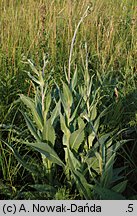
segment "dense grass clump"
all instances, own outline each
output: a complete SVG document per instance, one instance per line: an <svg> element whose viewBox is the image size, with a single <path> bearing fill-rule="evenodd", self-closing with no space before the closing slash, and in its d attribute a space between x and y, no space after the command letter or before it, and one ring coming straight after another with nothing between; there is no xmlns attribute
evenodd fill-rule
<svg viewBox="0 0 137 216"><path fill-rule="evenodd" d="M77 24L79 21L86 7L90 5L88 0L80 1L56 1L44 0L34 1L36 0L20 1L1 1L0 10L1 17L0 52L0 56L1 74L5 71L11 74L18 74L24 68L21 62L22 58L22 55L35 59L36 63L41 63L42 51L48 53L51 64L48 66L49 72L53 66L56 72L53 76L57 77L64 74L63 69L65 64L67 66L68 59L71 40ZM131 77L135 80L134 73L137 65L136 58L136 50L137 46L136 41L137 36L136 25L136 19L137 15L136 6L136 1L132 0L126 1L124 0L120 1L106 0L99 1L97 0L92 2L93 6L89 15L81 26L77 35L73 56L73 61L77 63L77 65L82 65L81 55L84 55L83 46L86 40L88 46L88 50L90 57L90 69L101 73L111 71L118 77L122 74L125 81L128 82ZM124 86L127 87L127 82Z"/></svg>
<svg viewBox="0 0 137 216"><path fill-rule="evenodd" d="M74 0L55 1L47 0L5 0L0 2L0 122L0 195L2 199L132 199L136 199L137 185L137 156L136 152L137 122L136 108L137 104L137 79L136 75L137 67L137 9L136 0L95 0L91 2L87 0L80 1Z"/></svg>

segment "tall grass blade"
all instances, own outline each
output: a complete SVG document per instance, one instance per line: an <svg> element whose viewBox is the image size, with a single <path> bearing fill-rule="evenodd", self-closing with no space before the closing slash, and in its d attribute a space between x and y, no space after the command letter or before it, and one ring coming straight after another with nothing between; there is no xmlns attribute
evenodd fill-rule
<svg viewBox="0 0 137 216"><path fill-rule="evenodd" d="M9 148L13 153L18 162L26 169L30 172L35 174L37 176L40 174L37 168L35 167L33 167L35 166L31 164L31 165L25 162L26 161L22 159L22 157L18 152L17 150L16 152L16 150L12 145L7 143L8 142L3 141Z"/></svg>

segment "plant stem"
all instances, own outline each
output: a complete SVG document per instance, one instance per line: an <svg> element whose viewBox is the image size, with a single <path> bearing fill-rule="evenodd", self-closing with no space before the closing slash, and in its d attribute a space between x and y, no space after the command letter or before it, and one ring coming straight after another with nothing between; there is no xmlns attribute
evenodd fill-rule
<svg viewBox="0 0 137 216"><path fill-rule="evenodd" d="M71 44L69 57L68 68L68 82L70 85L70 79L71 67L71 63L72 55L74 44L76 37L77 32L81 23L83 22L84 18L86 18L88 14L89 9L90 11L90 6L88 6L80 20L81 21L79 21L74 33Z"/></svg>

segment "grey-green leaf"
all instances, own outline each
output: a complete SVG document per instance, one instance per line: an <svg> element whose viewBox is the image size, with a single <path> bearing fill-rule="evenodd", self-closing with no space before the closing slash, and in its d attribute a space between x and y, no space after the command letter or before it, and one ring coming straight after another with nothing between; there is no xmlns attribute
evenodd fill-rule
<svg viewBox="0 0 137 216"><path fill-rule="evenodd" d="M65 100L66 105L69 107L71 107L73 102L73 99L72 94L68 86L69 85L66 85L62 80L63 86L63 93Z"/></svg>
<svg viewBox="0 0 137 216"><path fill-rule="evenodd" d="M84 128L80 127L82 128L80 128L72 133L70 136L70 146L72 150L73 148L76 152L78 150L81 144L84 140Z"/></svg>
<svg viewBox="0 0 137 216"><path fill-rule="evenodd" d="M93 121L94 121L97 116L97 107L95 103L90 109L90 120Z"/></svg>
<svg viewBox="0 0 137 216"><path fill-rule="evenodd" d="M28 97L27 97L22 94L21 93L20 97L23 103L30 109L31 109L32 114L35 122L40 130L43 128L43 122L42 124L43 120L44 119L41 119L37 111L34 103L33 100Z"/></svg>
<svg viewBox="0 0 137 216"><path fill-rule="evenodd" d="M55 120L59 115L60 111L60 99L59 101L56 105L51 114L50 120L51 118L51 123L53 126L53 124Z"/></svg>
<svg viewBox="0 0 137 216"><path fill-rule="evenodd" d="M119 183L112 188L112 190L118 193L123 193L125 191L127 184L128 180L124 180L126 181L123 181Z"/></svg>
<svg viewBox="0 0 137 216"><path fill-rule="evenodd" d="M68 149L68 159L69 167L71 171L73 177L76 183L78 189L81 194L84 195L85 199L91 199L91 184L89 187L89 183L88 185L87 181L84 176L80 171L80 166L81 166L79 161L75 158L74 154Z"/></svg>
<svg viewBox="0 0 137 216"><path fill-rule="evenodd" d="M54 149L50 147L47 143L41 142L30 143L28 142L24 142L24 144L26 144L34 148L34 149L42 154L44 154L47 158L48 159L54 163L55 163L63 167L65 166L64 164L58 156Z"/></svg>
<svg viewBox="0 0 137 216"><path fill-rule="evenodd" d="M101 200L125 200L125 197L118 193L114 191L97 185L93 188L95 192L99 195Z"/></svg>
<svg viewBox="0 0 137 216"><path fill-rule="evenodd" d="M49 142L54 146L55 141L56 137L54 128L51 123L51 119L47 119L49 120L45 121L42 133L43 139L44 140Z"/></svg>
<svg viewBox="0 0 137 216"><path fill-rule="evenodd" d="M38 71L30 59L28 59L28 62L33 72L38 76L39 76L39 72Z"/></svg>
<svg viewBox="0 0 137 216"><path fill-rule="evenodd" d="M40 138L38 134L37 135L37 131L33 123L29 117L28 116L28 115L22 112L23 115L29 130L33 136L36 140L40 140Z"/></svg>
<svg viewBox="0 0 137 216"><path fill-rule="evenodd" d="M70 134L70 132L66 124L64 116L61 114L61 111L60 113L60 117L61 129L66 136L69 136Z"/></svg>
<svg viewBox="0 0 137 216"><path fill-rule="evenodd" d="M28 75L31 79L32 80L39 85L40 85L39 79L38 81L34 76L33 77L29 71L28 74Z"/></svg>
<svg viewBox="0 0 137 216"><path fill-rule="evenodd" d="M50 93L46 95L45 100L45 106L44 117L44 121L46 121L47 115L47 114L49 111L50 106L51 102L51 94Z"/></svg>

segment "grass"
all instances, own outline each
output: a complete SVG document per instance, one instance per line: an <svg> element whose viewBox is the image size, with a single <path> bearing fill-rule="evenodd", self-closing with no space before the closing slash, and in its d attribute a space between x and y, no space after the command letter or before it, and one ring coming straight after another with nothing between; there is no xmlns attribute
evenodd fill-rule
<svg viewBox="0 0 137 216"><path fill-rule="evenodd" d="M71 40L76 26L89 2L90 1L85 0L81 3L76 1L35 1L31 0L22 2L23 1L14 1L10 0L8 4L5 0L1 2L1 33L0 60L2 67L2 71L7 70L11 73L18 74L20 70L22 71L22 66L21 62L23 53L28 58L30 57L36 60L36 64L41 62L42 51L48 53L51 60L51 65L54 65L55 72L55 76L61 72L61 77L64 73L63 70L64 65L67 65ZM85 41L88 43L88 51L91 57L91 69L101 72L106 72L113 70L117 76L124 72L126 83L128 80L129 69L132 77L136 68L136 60L135 56L136 52L136 16L137 16L135 7L136 7L135 1L110 1L110 0L99 2L98 0L93 3L93 10L81 26L76 39L73 61L81 65L81 52L83 52L82 48ZM52 66L49 66L49 72L50 70Z"/></svg>
<svg viewBox="0 0 137 216"><path fill-rule="evenodd" d="M0 165L0 172L1 178L0 182L1 188L1 195L3 199L8 198L23 198L25 197L35 199L41 198L41 193L32 188L28 185L46 184L44 174L40 178L21 166L19 162L14 159L14 155L5 143L12 144L20 155L26 159L27 163L31 163L37 171L37 164L33 163L36 159L39 166L43 171L40 156L28 147L24 147L12 138L34 140L25 126L25 122L21 115L20 110L24 109L19 101L19 94L27 95L33 98L35 91L34 86L28 77L26 71L30 71L30 65L25 63L27 59L31 59L35 64L38 70L43 68L43 54L46 53L46 58L48 62L45 72L45 80L51 75L52 79L51 86L54 86L54 81L62 88L62 80L65 80L65 72L70 71L70 77L72 78L76 67L78 74L78 80L84 85L83 75L87 69L91 77L94 73L93 84L93 96L98 87L101 87L98 109L99 113L109 105L111 108L106 116L102 118L99 133L107 133L115 129L121 130L128 127L127 133L122 132L121 139L134 139L119 150L115 165L126 165L126 169L125 174L128 178L127 188L124 195L129 198L136 194L136 148L136 127L137 123L136 114L136 100L137 94L136 90L137 80L136 76L137 64L137 6L135 0L106 0L93 0L91 5L90 0L76 1L67 0L61 1L41 0L37 1L33 0L11 0L7 1L0 1L0 91L0 152L1 156ZM59 190L52 192L52 188L43 198L51 199L52 195L56 198L64 197L66 192L66 199L71 198L82 198L83 195L75 189L70 187L69 182L63 177L65 185L61 186L58 176L56 180ZM91 7L88 15L79 26L74 43L71 61L71 66L69 59L72 39L77 26L84 12L89 5ZM115 86L118 90L118 102L113 95ZM20 175L25 181L25 185L21 188ZM60 140L63 133L61 129L56 139ZM32 161L29 159L33 154ZM28 177L30 182L26 181ZM4 182L6 186L3 186Z"/></svg>

